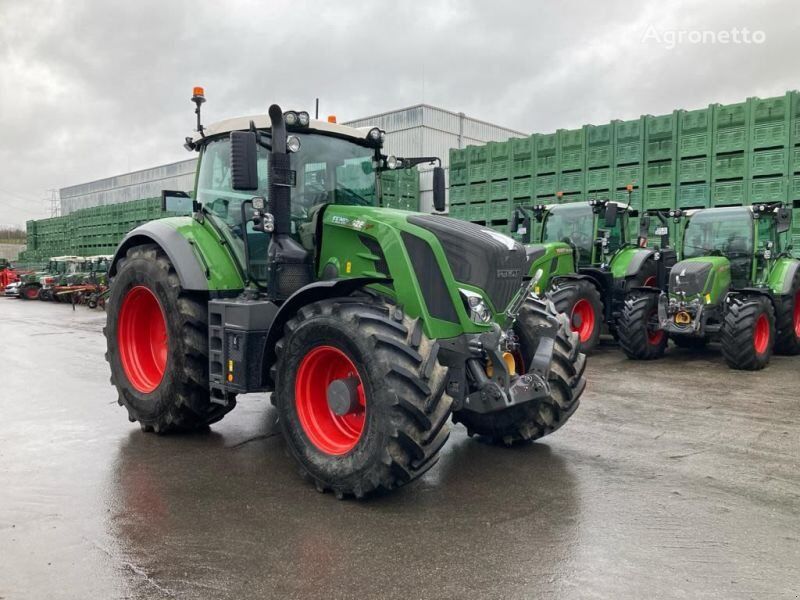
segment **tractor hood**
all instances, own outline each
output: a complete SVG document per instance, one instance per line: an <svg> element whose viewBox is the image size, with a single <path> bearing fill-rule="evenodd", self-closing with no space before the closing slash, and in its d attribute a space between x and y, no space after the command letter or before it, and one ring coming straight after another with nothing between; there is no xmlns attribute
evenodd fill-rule
<svg viewBox="0 0 800 600"><path fill-rule="evenodd" d="M730 263L726 258L713 256L687 259L675 264L670 273L669 287L670 295L682 296L687 298L709 294L714 286L714 275L720 275L723 279L727 273L728 281L730 277Z"/></svg>
<svg viewBox="0 0 800 600"><path fill-rule="evenodd" d="M442 216L417 214L407 217L408 223L429 231L435 235L442 247L455 280L485 291L497 311L504 311L521 287L523 276L527 275L528 256L524 247L511 238L495 231L475 224Z"/></svg>

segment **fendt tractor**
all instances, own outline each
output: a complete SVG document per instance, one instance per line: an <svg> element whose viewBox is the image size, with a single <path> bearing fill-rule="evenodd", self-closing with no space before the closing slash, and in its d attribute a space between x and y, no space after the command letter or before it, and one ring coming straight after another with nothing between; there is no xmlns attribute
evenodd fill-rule
<svg viewBox="0 0 800 600"><path fill-rule="evenodd" d="M448 437L450 415L470 431L506 443L539 438L559 428L577 408L584 385L584 356L578 352L577 339L551 305L532 296L525 249L511 238L482 227L441 216L381 208L379 171L437 159L401 159L380 153L385 133L377 128L358 129L308 118L309 114L270 106L268 115L231 119L206 127L201 124L202 89L194 90L198 134L186 140L186 148L200 152L194 197L164 192L165 204L190 205L192 214L153 221L130 232L121 243L111 264L112 291L107 307L107 355L120 403L145 431L164 432L205 428L234 408L238 393L270 392L290 452L319 491L331 490L339 497L395 488L419 477L433 465ZM433 170L435 208L444 209L444 171L440 166Z"/></svg>
<svg viewBox="0 0 800 600"><path fill-rule="evenodd" d="M793 355L800 353L800 261L790 256L791 247L783 244L783 236L791 226L791 211L778 203L672 212L673 218L682 225L682 259L670 271L668 292L640 290L628 299L618 324L619 342L627 355L635 359L652 359L662 357L669 337L680 347L701 348L713 339L719 341L724 359L732 369L757 370L766 367L774 350L779 353Z"/></svg>
<svg viewBox="0 0 800 600"><path fill-rule="evenodd" d="M626 204L599 199L582 202L517 208L513 214L511 229L521 234L529 256L531 273L542 272L538 285L552 300L556 309L568 316L572 328L579 336L582 351L588 352L598 344L604 323L616 337L616 322L628 295L643 286L655 290L664 289L669 269L676 261L676 252L669 247L669 229L666 215L657 211L641 216L637 243L631 243L630 217L637 214ZM662 220L655 229L660 244L655 248L647 247L652 216Z"/></svg>

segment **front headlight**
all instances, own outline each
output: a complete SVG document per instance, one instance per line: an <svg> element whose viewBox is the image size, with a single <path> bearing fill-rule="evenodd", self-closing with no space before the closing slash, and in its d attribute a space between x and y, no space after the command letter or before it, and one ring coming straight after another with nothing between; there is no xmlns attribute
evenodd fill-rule
<svg viewBox="0 0 800 600"><path fill-rule="evenodd" d="M481 324L489 323L492 319L492 314L485 302L482 296L472 291L459 288L459 291L465 306L470 315L470 318L473 322Z"/></svg>

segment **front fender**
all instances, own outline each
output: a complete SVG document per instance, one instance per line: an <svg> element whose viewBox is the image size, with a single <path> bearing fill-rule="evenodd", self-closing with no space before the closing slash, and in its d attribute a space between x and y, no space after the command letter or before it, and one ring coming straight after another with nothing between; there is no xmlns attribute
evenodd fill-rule
<svg viewBox="0 0 800 600"><path fill-rule="evenodd" d="M797 273L800 272L800 260L788 258L781 258L776 263L772 269L769 276L768 284L771 290L777 295L783 295L788 294L791 290L793 281Z"/></svg>
<svg viewBox="0 0 800 600"><path fill-rule="evenodd" d="M616 254L611 262L610 267L615 279L622 279L637 275L647 260L654 259L655 250L650 248L627 247L622 249Z"/></svg>

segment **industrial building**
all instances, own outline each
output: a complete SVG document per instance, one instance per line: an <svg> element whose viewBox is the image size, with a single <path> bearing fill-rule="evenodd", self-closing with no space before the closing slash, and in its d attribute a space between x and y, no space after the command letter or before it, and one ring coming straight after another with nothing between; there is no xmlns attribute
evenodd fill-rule
<svg viewBox="0 0 800 600"><path fill-rule="evenodd" d="M447 169L450 149L524 136L524 133L469 117L463 114L424 104L419 104L407 108L382 113L349 121L343 124L355 127L378 126L387 132L384 149L386 153L401 156L439 156L443 165ZM79 209L107 205L160 196L162 189L193 191L196 157L181 161L66 187L60 189L61 215L67 215ZM421 210L431 211L432 177L429 168L422 166L420 170Z"/></svg>

